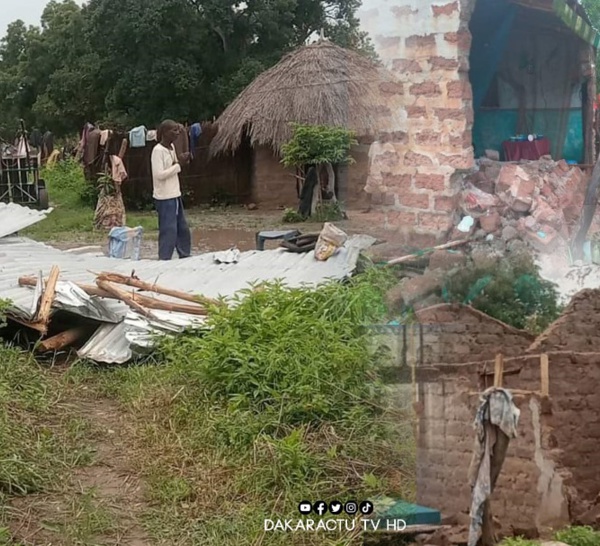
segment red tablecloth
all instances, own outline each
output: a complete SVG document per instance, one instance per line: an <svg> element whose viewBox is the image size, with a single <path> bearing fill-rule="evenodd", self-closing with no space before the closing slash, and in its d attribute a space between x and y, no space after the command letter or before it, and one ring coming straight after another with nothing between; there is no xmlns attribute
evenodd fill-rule
<svg viewBox="0 0 600 546"><path fill-rule="evenodd" d="M512 142L514 141L504 141L503 144L504 157L506 161L534 160L538 160L545 155L550 155L550 142L546 137L532 142L526 141Z"/></svg>

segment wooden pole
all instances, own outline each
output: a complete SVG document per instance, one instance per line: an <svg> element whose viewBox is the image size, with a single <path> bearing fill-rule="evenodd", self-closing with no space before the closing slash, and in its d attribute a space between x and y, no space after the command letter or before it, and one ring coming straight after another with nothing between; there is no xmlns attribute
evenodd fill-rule
<svg viewBox="0 0 600 546"><path fill-rule="evenodd" d="M134 276L127 277L123 275L112 273L102 272L97 276L101 280L121 284L137 288L145 291L152 292L177 298L182 300L204 305L209 304L218 305L221 303L216 300L198 295L191 294L167 288L154 284L142 281L138 278Z"/></svg>
<svg viewBox="0 0 600 546"><path fill-rule="evenodd" d="M503 354L498 354L495 360L494 383L494 388L500 388L503 386L504 364Z"/></svg>
<svg viewBox="0 0 600 546"><path fill-rule="evenodd" d="M207 315L207 310L199 306L167 302L135 293L128 295L136 302L150 309L161 310L201 316ZM119 296L93 285L82 284L76 283L77 286L89 295L108 299L121 300ZM18 282L20 286L36 286L36 279L33 277L21 277Z"/></svg>
<svg viewBox="0 0 600 546"><path fill-rule="evenodd" d="M427 251L429 253L438 250L450 249L456 247L461 246L470 242L470 239L464 239L466 240L455 241L433 247ZM394 259L387 262L386 266L391 266L407 262L422 257L423 254L417 254L413 254Z"/></svg>
<svg viewBox="0 0 600 546"><path fill-rule="evenodd" d="M56 285L59 277L60 271L57 266L52 266L49 277L45 285L44 291L41 298L40 308L33 323L39 327L38 330L45 334L47 331L49 321L52 307L56 293Z"/></svg>
<svg viewBox="0 0 600 546"><path fill-rule="evenodd" d="M540 358L541 374L541 393L542 397L549 397L549 356L546 354L542 354Z"/></svg>
<svg viewBox="0 0 600 546"><path fill-rule="evenodd" d="M77 327L65 331L57 335L40 342L37 349L40 352L46 352L57 351L71 345L84 336L87 330L83 327Z"/></svg>
<svg viewBox="0 0 600 546"><path fill-rule="evenodd" d="M118 299L124 302L132 309L152 320L157 320L155 316L141 305L133 300L132 296L126 292L117 288L105 281L97 280L98 287L103 290L114 295Z"/></svg>

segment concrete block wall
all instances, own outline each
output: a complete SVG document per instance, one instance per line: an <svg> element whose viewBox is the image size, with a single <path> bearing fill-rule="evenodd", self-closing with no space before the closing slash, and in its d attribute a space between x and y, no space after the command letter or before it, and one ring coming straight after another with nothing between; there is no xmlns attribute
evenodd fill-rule
<svg viewBox="0 0 600 546"><path fill-rule="evenodd" d="M396 130L386 134L371 146L369 176L366 189L372 196L372 203L380 213L381 224L405 238L411 239L410 234L428 235L430 239L439 239L451 228L459 186L454 174L458 171L468 170L475 166L470 132L473 124L472 93L468 77L468 61L471 39L468 24L474 2L470 0L364 0L359 15L363 29L368 32L382 61L399 78L396 93L401 95L401 113Z"/></svg>

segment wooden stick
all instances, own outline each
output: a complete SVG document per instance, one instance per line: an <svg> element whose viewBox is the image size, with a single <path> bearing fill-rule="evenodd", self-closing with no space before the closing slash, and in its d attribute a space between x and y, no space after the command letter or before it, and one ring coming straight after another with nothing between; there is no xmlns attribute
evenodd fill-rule
<svg viewBox="0 0 600 546"><path fill-rule="evenodd" d="M152 298L135 293L131 293L130 296L134 301L146 307L151 309L182 313L200 316L204 316L208 314L206 310L202 307L168 302ZM82 284L76 283L77 286L89 295L108 299L121 300L121 298L114 294L93 285ZM18 282L20 286L31 286L35 287L37 280L33 277L21 277Z"/></svg>
<svg viewBox="0 0 600 546"><path fill-rule="evenodd" d="M187 293L163 287L143 281L133 275L129 277L114 273L101 272L97 277L101 280L133 287L146 291L165 295L193 303L218 305L221 303L216 300L202 296Z"/></svg>
<svg viewBox="0 0 600 546"><path fill-rule="evenodd" d="M426 253L430 253L437 250L441 250L454 248L471 242L471 239L464 239L466 240L455 241L433 247L433 248L427 250ZM425 254L420 254L416 253L418 254L413 254L394 259L387 262L386 266L390 266L399 264L414 260L420 258Z"/></svg>
<svg viewBox="0 0 600 546"><path fill-rule="evenodd" d="M548 354L543 354L540 356L541 376L541 394L544 398L549 396L549 358Z"/></svg>
<svg viewBox="0 0 600 546"><path fill-rule="evenodd" d="M99 288L114 295L118 299L124 302L132 309L146 317L153 320L157 320L155 316L141 305L139 303L135 302L131 295L124 291L117 288L105 281L97 280L97 284Z"/></svg>
<svg viewBox="0 0 600 546"><path fill-rule="evenodd" d="M47 339L41 342L38 347L38 352L46 352L57 351L71 345L86 334L87 329L83 327L77 327L65 331L57 335Z"/></svg>
<svg viewBox="0 0 600 546"><path fill-rule="evenodd" d="M503 354L498 354L495 360L494 383L494 387L499 388L503 387L504 363Z"/></svg>
<svg viewBox="0 0 600 546"><path fill-rule="evenodd" d="M60 271L57 266L53 266L50 272L49 278L45 284L45 288L41 298L40 307L35 320L33 322L40 326L42 332L46 333L50 317L52 305L54 301L56 293L56 285L59 277Z"/></svg>

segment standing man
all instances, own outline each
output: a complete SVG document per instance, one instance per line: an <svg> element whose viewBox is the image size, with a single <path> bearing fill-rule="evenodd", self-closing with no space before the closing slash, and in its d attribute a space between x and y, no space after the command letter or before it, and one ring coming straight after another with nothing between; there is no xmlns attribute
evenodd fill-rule
<svg viewBox="0 0 600 546"><path fill-rule="evenodd" d="M180 259L189 257L191 253L191 234L185 217L181 195L180 183L178 175L181 171L181 166L177 157L173 144L179 135L180 128L178 124L171 120L166 120L159 127L157 136L159 143L154 147L151 159L153 183L153 196L159 219L159 260L171 260L175 249ZM183 153L180 159L183 164L187 164L190 159L190 153Z"/></svg>

